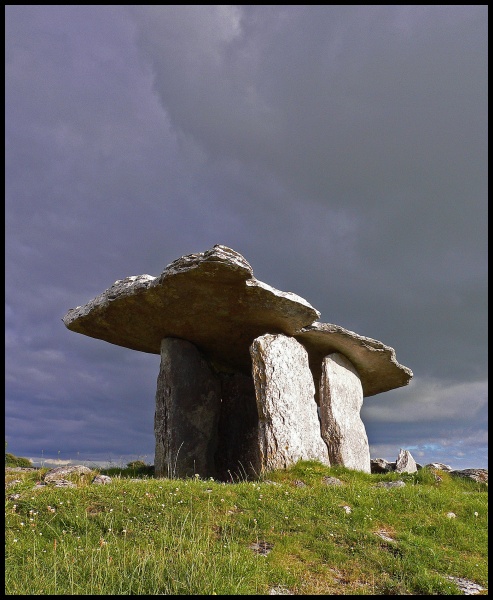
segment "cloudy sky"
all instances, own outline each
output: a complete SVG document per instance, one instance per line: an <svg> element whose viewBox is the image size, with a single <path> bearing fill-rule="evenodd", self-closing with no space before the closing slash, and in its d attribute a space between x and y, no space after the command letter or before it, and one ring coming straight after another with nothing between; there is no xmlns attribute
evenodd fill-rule
<svg viewBox="0 0 493 600"><path fill-rule="evenodd" d="M146 273L156 276L175 258L223 243L241 253L252 266L257 278L279 289L298 293L321 312L321 321L339 325L394 347L399 361L415 372L411 385L366 399L362 412L372 455L394 461L400 448L409 449L418 462L441 461L455 468L487 467L487 6L34 6L6 5L6 439L10 453L35 458L126 461L140 456L152 464L154 451L153 416L159 357L119 347L66 330L61 319L68 309L85 303L123 277Z"/></svg>

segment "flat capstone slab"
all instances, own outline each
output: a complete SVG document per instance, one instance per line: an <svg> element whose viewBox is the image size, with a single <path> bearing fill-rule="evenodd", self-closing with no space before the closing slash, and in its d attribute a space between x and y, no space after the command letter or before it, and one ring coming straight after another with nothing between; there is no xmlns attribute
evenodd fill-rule
<svg viewBox="0 0 493 600"><path fill-rule="evenodd" d="M183 339L192 343L220 370L237 369L251 376L249 348L255 338L268 332L291 335L321 316L306 300L290 292L282 292L256 279L251 266L240 254L224 246L217 245L205 252L184 256L169 264L160 276L140 275L117 281L108 289L85 305L68 311L62 320L68 329L124 347L159 355L162 339L169 337Z"/></svg>
<svg viewBox="0 0 493 600"><path fill-rule="evenodd" d="M292 292L280 291L254 278L252 268L241 254L223 245L216 245L205 252L183 256L168 265L160 276L143 275L130 277L117 281L108 289L85 305L70 310L63 318L64 325L70 330L124 347L149 353L160 354L161 340L168 337L184 339L194 344L217 370L222 372L239 371L250 377L252 367L249 349L254 339L268 333L294 336L307 350L316 388L319 386L323 357L337 351L347 357L356 368L361 380L364 396L369 396L408 384L412 376L412 371L397 362L393 348L335 325L316 322L321 314L305 300Z"/></svg>

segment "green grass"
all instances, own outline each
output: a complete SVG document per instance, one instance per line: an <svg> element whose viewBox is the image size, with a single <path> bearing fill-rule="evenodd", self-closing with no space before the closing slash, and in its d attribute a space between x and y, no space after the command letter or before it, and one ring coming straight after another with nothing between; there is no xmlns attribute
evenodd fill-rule
<svg viewBox="0 0 493 600"><path fill-rule="evenodd" d="M328 468L316 462L301 462L289 470L269 473L266 477L277 485L260 480L228 484L202 479L156 479L144 474L144 465L101 472L114 478L110 485L90 485L91 477L77 479L77 488L32 489L44 471L6 474L6 480L22 479L7 489L7 497L19 492L20 498L6 501L6 593L10 595L85 594L108 595L153 595L164 594L185 595L268 594L272 587L282 587L300 595L459 594L459 590L447 575L469 579L487 588L487 486L441 473L442 481L437 483L432 473L424 469L413 475L371 475L340 468ZM405 488L375 488L374 483L399 479L407 481ZM273 546L266 556L254 552L249 546L263 540ZM344 486L325 486L321 480L328 475L340 478ZM394 541L384 541L376 532L383 531ZM141 481L129 481L140 470ZM302 480L307 487L296 487L296 480ZM446 517L452 511L457 518Z"/></svg>

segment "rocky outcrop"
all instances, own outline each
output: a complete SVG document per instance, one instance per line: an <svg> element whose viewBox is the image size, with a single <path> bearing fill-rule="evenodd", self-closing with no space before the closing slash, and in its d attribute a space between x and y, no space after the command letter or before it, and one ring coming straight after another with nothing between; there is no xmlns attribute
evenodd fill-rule
<svg viewBox="0 0 493 600"><path fill-rule="evenodd" d="M422 468L418 463L416 463L410 452L407 450L400 449L398 456L394 463L382 458L371 459L370 463L371 467L371 473L376 474L387 473L389 472L412 473Z"/></svg>
<svg viewBox="0 0 493 600"><path fill-rule="evenodd" d="M319 399L320 407L321 429L322 438L327 445L330 463L334 465L341 465L351 469L362 471L370 473L370 456L368 440L365 428L360 416L363 399L362 385L356 370L347 358L339 353L333 353L323 359Z"/></svg>
<svg viewBox="0 0 493 600"><path fill-rule="evenodd" d="M424 465L423 469L424 468L439 470L446 471L452 471L452 468L448 465L442 463L436 462Z"/></svg>
<svg viewBox="0 0 493 600"><path fill-rule="evenodd" d="M315 389L305 349L293 338L282 335L267 334L256 339L251 346L252 368L255 387L259 420L259 445L261 468L267 470L287 467L301 459L310 460L318 460L328 465L329 461L327 448L321 437L316 403L314 397Z"/></svg>
<svg viewBox="0 0 493 600"><path fill-rule="evenodd" d="M483 483L488 484L488 469L479 469L470 468L472 469L453 470L449 471L451 476L471 479L479 483Z"/></svg>

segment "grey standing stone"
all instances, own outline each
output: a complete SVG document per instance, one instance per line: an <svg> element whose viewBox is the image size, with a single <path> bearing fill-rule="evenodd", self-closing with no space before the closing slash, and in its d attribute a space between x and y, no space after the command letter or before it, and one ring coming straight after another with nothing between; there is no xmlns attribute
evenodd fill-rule
<svg viewBox="0 0 493 600"><path fill-rule="evenodd" d="M400 449L396 462L395 471L401 473L412 473L417 472L417 465L414 459L409 451L407 450Z"/></svg>
<svg viewBox="0 0 493 600"><path fill-rule="evenodd" d="M339 353L334 353L324 358L322 365L322 374L320 384L320 412L322 437L327 445L331 464L344 466L348 468L371 473L369 445L366 431L360 416L360 412L363 402L363 393L361 381L355 368L348 359Z"/></svg>
<svg viewBox="0 0 493 600"><path fill-rule="evenodd" d="M278 334L266 334L255 339L250 348L253 375L259 419L259 444L260 460L262 471L288 467L301 459L308 460L318 460L325 464L329 465L327 448L320 435L320 427L314 395L315 389L312 375L308 363L308 356L304 347L293 338Z"/></svg>
<svg viewBox="0 0 493 600"><path fill-rule="evenodd" d="M193 476L196 472L202 476L215 476L214 458L217 442L217 428L220 405L220 381L196 347L191 343L184 340L173 338L164 338L161 344L161 365L157 383L156 404L154 427L156 443L155 456L155 477L176 477Z"/></svg>

